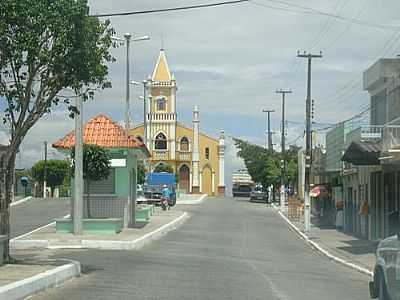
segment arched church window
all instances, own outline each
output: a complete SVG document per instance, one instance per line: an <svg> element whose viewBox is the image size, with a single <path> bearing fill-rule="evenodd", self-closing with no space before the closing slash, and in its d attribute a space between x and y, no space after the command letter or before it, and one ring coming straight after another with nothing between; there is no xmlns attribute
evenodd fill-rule
<svg viewBox="0 0 400 300"><path fill-rule="evenodd" d="M156 136L155 141L155 149L160 150L166 150L167 148L167 140L166 136L162 133L160 133Z"/></svg>
<svg viewBox="0 0 400 300"><path fill-rule="evenodd" d="M187 138L186 137L182 137L180 143L180 150L183 151L189 151L189 142Z"/></svg>
<svg viewBox="0 0 400 300"><path fill-rule="evenodd" d="M163 97L161 97L157 99L157 110L160 111L165 111L166 109L166 99Z"/></svg>
<svg viewBox="0 0 400 300"><path fill-rule="evenodd" d="M208 159L209 159L210 152L208 147L206 147L205 150L205 158Z"/></svg>

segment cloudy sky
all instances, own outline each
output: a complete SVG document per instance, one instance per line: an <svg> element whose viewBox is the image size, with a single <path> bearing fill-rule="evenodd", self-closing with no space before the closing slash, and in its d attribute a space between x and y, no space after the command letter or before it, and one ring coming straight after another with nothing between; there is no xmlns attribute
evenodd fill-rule
<svg viewBox="0 0 400 300"><path fill-rule="evenodd" d="M152 40L133 43L131 56L133 64L131 75L134 80L141 81L151 74L163 40L170 68L175 75L178 86L178 119L190 126L192 107L197 104L201 113L201 129L215 137L223 127L229 136L240 137L259 144L265 144L266 116L261 109L276 109L272 116L272 125L275 132L274 142L279 144L279 126L281 111L281 97L275 93L275 89L290 89L294 92L287 97L288 142L294 141L304 130L306 86L306 59L296 58L297 50L316 52L323 51L323 58L313 60L312 96L315 101L315 120L319 127L345 119L368 107L368 96L362 89L362 72L378 58L395 56L398 52L400 33L396 28L400 4L399 0L285 0L292 5L287 5L280 1L256 0L247 3L197 10L117 17L111 18L112 25L121 37L126 31L136 36L149 35ZM104 111L117 121L123 120L125 67L125 47L111 50L118 61L109 68L113 88L96 95L96 100L85 104L84 119ZM18 162L20 166L28 166L43 156L43 141L53 142L68 132L73 126L73 121L68 119L64 111L58 111L47 116L34 127L23 145ZM90 13L108 13L140 10L206 3L220 0L117 0L90 0ZM142 121L142 104L138 98L142 93L142 87L132 87L133 123ZM229 145L228 150L227 173L240 166L233 147ZM326 13L358 21L351 22L315 13L315 10ZM299 6L304 6L314 9L314 13L305 9ZM50 157L57 156L56 151L51 150ZM323 132L318 139L323 142ZM303 143L300 137L296 144Z"/></svg>

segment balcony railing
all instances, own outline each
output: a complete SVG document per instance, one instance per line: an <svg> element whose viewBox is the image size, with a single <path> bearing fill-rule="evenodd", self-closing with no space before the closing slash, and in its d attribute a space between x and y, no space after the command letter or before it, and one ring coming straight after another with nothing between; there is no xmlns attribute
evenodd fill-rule
<svg viewBox="0 0 400 300"><path fill-rule="evenodd" d="M379 125L362 125L361 128L361 139L363 140L367 140L374 139L378 140L382 139L382 135L384 127L385 126Z"/></svg>
<svg viewBox="0 0 400 300"><path fill-rule="evenodd" d="M177 154L178 154L177 156L180 161L191 161L191 152L185 151L178 151Z"/></svg>
<svg viewBox="0 0 400 300"><path fill-rule="evenodd" d="M147 116L147 121L150 122L158 122L175 121L176 119L176 114L174 113L148 113Z"/></svg>
<svg viewBox="0 0 400 300"><path fill-rule="evenodd" d="M167 150L153 150L152 156L154 160L169 160L169 151Z"/></svg>

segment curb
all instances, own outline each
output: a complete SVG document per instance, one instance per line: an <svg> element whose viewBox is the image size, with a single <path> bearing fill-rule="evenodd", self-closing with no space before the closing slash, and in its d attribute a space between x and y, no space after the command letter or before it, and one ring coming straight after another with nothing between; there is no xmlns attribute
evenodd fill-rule
<svg viewBox="0 0 400 300"><path fill-rule="evenodd" d="M135 240L130 241L96 240L81 240L79 245L54 245L52 246L48 240L10 240L10 247L13 249L24 250L41 248L42 249L90 249L113 250L136 250L142 248L146 244L161 237L167 233L178 228L181 225L189 218L189 214L185 212L181 215L173 220Z"/></svg>
<svg viewBox="0 0 400 300"><path fill-rule="evenodd" d="M274 208L278 213L289 225L293 230L313 248L315 249L330 259L338 263L350 268L359 272L370 276L373 277L373 272L368 269L347 261L330 253L330 252L326 250L317 243L313 241L305 234L295 225L274 205L273 206Z"/></svg>
<svg viewBox="0 0 400 300"><path fill-rule="evenodd" d="M193 205L202 203L207 196L207 194L203 194L201 197L195 200L187 200L177 201L176 204L179 205Z"/></svg>
<svg viewBox="0 0 400 300"><path fill-rule="evenodd" d="M54 222L52 222L43 226L37 228L24 234L18 236L11 239L10 242L11 243L15 242L15 241L20 239L31 234L41 230L50 226L52 226L56 224L55 220ZM66 214L68 215L63 216L64 219L70 217L70 214Z"/></svg>
<svg viewBox="0 0 400 300"><path fill-rule="evenodd" d="M15 206L23 203L32 199L33 197L31 196L29 196L27 197L17 201L11 202L10 206Z"/></svg>
<svg viewBox="0 0 400 300"><path fill-rule="evenodd" d="M68 259L69 263L44 272L22 280L8 284L4 286L0 287L0 299L15 300L23 299L34 294L51 287L56 287L68 280L77 277L81 276L81 264L77 261L69 260Z"/></svg>

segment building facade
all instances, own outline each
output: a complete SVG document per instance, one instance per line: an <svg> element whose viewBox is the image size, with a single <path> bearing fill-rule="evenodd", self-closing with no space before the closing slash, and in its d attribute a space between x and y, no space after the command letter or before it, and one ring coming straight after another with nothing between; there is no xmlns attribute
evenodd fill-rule
<svg viewBox="0 0 400 300"><path fill-rule="evenodd" d="M151 153L151 157L148 162L147 169L152 171L160 164L169 165L178 176L178 187L182 192L193 193L202 193L210 195L221 195L225 194L224 169L224 159L225 145L224 134L223 130L217 139L200 132L200 115L198 107L194 106L192 125L190 127L178 122L177 109L177 86L175 78L170 72L164 50L161 48L153 73L145 83L145 122L131 129L130 134L143 140Z"/></svg>
<svg viewBox="0 0 400 300"><path fill-rule="evenodd" d="M363 125L347 134L345 146L343 176L344 220L344 230L358 236L374 240L384 238L395 233L399 230L400 206L400 108L400 58L385 59L380 59L363 73L363 89L369 92L370 99L369 124Z"/></svg>

